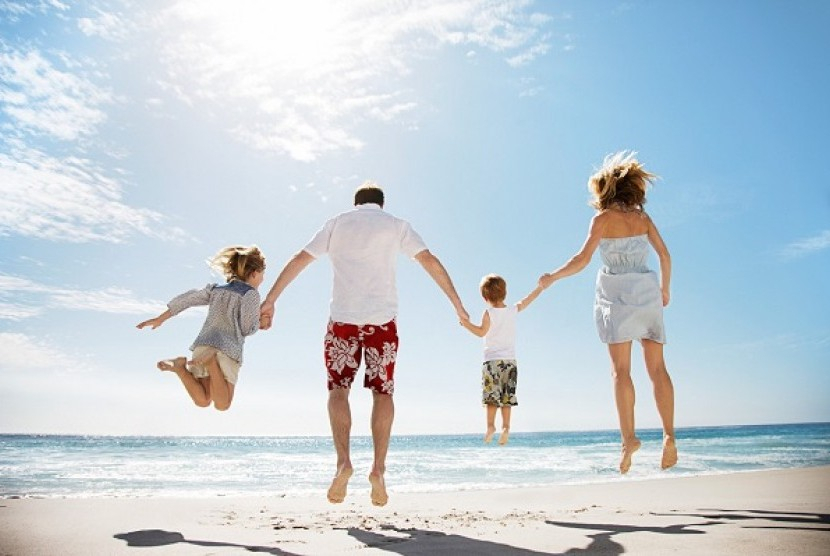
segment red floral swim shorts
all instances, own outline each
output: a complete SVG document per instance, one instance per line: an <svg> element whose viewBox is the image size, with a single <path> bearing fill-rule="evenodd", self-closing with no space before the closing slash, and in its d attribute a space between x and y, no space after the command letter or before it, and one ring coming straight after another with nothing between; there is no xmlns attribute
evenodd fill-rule
<svg viewBox="0 0 830 556"><path fill-rule="evenodd" d="M392 395L394 388L394 370L399 342L395 320L379 325L369 324L363 325L335 322L330 320L324 342L324 355L328 378L328 390L350 388L364 355L365 359L364 387L379 393Z"/></svg>

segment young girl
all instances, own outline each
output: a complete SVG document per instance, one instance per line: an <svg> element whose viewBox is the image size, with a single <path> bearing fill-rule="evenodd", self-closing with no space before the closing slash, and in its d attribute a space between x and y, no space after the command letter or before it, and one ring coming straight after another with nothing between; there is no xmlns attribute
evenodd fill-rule
<svg viewBox="0 0 830 556"><path fill-rule="evenodd" d="M508 307L505 303L507 289L505 280L498 275L490 274L483 278L480 284L480 293L489 306L484 312L481 325L473 325L469 319L459 321L465 328L477 336L484 338L484 362L482 368L482 401L486 408L487 429L484 440L487 444L491 441L496 429L495 420L497 409L501 409L502 429L498 442L501 446L508 442L512 406L518 405L516 397L517 375L517 368L515 352L515 325L516 315L527 307L543 290L539 286L518 303Z"/></svg>
<svg viewBox="0 0 830 556"><path fill-rule="evenodd" d="M578 273L588 265L598 247L604 263L597 276L594 312L600 340L607 345L612 365L615 397L622 440L620 473L628 473L633 455L642 443L635 434L634 415L635 393L630 373L632 340L641 342L647 371L653 384L653 391L664 434L661 467L666 470L677 462L674 426L674 391L663 357L665 338L663 322L663 307L669 304L670 292L671 262L668 250L651 218L644 212L647 186L656 176L645 170L635 157L636 153L623 151L606 157L601 168L589 179L588 187L593 197L591 204L598 212L591 221L588 236L579 252L558 269L541 277L539 284L546 288L557 280ZM650 245L659 257L660 277L646 265Z"/></svg>
<svg viewBox="0 0 830 556"><path fill-rule="evenodd" d="M227 280L225 285L208 284L204 289L187 291L168 302L168 309L158 316L137 324L138 329L150 326L154 329L160 326L169 318L190 307L201 305L209 305L208 314L200 332L190 349L194 352L190 362L184 356L160 361L157 365L160 370L174 372L179 378L195 404L200 407L207 407L213 402L215 409L222 411L227 410L231 404L238 375L243 359L243 348L245 337L254 334L260 327L260 297L257 289L263 281L265 268L265 259L257 246L245 247L225 247L209 261L212 267L223 273Z"/></svg>

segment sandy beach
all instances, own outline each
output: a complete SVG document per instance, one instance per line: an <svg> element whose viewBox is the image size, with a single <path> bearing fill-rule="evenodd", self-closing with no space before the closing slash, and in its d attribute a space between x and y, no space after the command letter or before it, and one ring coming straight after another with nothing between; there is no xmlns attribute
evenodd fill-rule
<svg viewBox="0 0 830 556"><path fill-rule="evenodd" d="M682 477L640 481L624 478L608 483L540 488L419 494L396 494L391 476L390 503L382 508L372 507L357 475L351 479L353 490L343 504L332 505L321 497L171 498L0 499L0 555L203 554L229 554L260 553L281 555L376 554L426 555L431 554L509 555L554 554L776 554L825 555L830 553L830 466L801 469L750 472L700 477Z"/></svg>

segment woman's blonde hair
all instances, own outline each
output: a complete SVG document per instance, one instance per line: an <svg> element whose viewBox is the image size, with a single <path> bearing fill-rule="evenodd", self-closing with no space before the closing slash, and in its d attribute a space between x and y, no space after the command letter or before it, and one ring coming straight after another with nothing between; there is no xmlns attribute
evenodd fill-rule
<svg viewBox="0 0 830 556"><path fill-rule="evenodd" d="M488 274L482 278L480 285L480 291L484 299L491 303L497 303L502 302L505 300L507 292L506 282L502 277L495 274Z"/></svg>
<svg viewBox="0 0 830 556"><path fill-rule="evenodd" d="M641 209L646 202L646 189L658 176L646 171L636 158L636 151L621 151L606 156L600 169L589 178L588 188L592 195L590 205L599 210L605 210L616 204L629 209Z"/></svg>
<svg viewBox="0 0 830 556"><path fill-rule="evenodd" d="M228 282L235 279L247 281L254 272L265 270L265 257L255 244L249 247L243 246L233 246L224 248L208 261L210 266L216 270L222 273Z"/></svg>

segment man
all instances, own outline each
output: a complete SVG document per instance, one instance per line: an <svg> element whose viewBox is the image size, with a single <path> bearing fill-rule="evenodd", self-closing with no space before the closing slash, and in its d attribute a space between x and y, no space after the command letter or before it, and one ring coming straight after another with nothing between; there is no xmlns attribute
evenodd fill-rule
<svg viewBox="0 0 830 556"><path fill-rule="evenodd" d="M328 327L324 343L325 362L328 374L328 411L337 460L337 471L326 496L331 503L341 503L345 498L349 479L353 471L350 455L351 414L348 395L361 359L365 358L364 386L373 392L371 423L374 451L373 466L369 476L372 504L383 507L388 501L384 478L386 458L394 415L393 393L398 341L396 324L397 304L395 273L397 254L402 253L418 261L450 300L461 320L469 318L444 266L429 250L409 223L384 211L384 193L375 183L366 182L356 190L354 200L355 208L328 220L306 246L286 263L261 306L261 328L267 329L271 327L275 303L286 287L314 260L325 254L329 255L333 268L333 289Z"/></svg>

